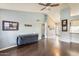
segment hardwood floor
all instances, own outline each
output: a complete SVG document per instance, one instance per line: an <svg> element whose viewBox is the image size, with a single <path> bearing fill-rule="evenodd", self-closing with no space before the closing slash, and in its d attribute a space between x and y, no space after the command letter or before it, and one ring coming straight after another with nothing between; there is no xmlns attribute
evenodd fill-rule
<svg viewBox="0 0 79 59"><path fill-rule="evenodd" d="M55 42L51 40L53 39L48 39L44 40L45 39L39 41L39 42L27 45L25 45L17 47L12 48L4 51L0 51L0 56L66 56L75 55L79 55L78 51L79 53L79 44L75 44L73 43L70 47L70 43L60 42L59 43L58 47L54 45L57 45L54 43Z"/></svg>

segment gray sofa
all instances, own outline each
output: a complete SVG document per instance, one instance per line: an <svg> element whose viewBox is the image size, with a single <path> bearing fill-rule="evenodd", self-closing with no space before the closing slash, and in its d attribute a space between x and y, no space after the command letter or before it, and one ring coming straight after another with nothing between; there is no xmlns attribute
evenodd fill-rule
<svg viewBox="0 0 79 59"><path fill-rule="evenodd" d="M33 43L38 41L38 34L30 34L26 35L19 35L17 38L17 45L20 45Z"/></svg>

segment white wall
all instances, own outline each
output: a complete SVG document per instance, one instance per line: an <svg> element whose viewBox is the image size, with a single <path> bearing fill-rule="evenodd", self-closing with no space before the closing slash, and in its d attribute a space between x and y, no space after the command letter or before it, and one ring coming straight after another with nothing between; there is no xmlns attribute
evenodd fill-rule
<svg viewBox="0 0 79 59"><path fill-rule="evenodd" d="M41 39L41 24L44 23L45 19L45 15L44 14L34 13L26 12L16 11L6 10L0 9L0 49L3 48L4 48L16 45L16 39L18 35L26 34L30 34L34 33L34 32L39 34L39 39ZM2 28L2 22L3 20L12 21L19 22L19 30L17 31L3 31ZM33 26L31 27L25 27L24 24L30 24ZM39 20L39 22L36 21Z"/></svg>
<svg viewBox="0 0 79 59"><path fill-rule="evenodd" d="M63 6L62 6L63 8L60 10L60 20L64 20L64 19L67 19L68 20L70 19L70 7L67 4L63 4ZM70 34L69 34L69 21L68 21L68 31L67 32L63 32L61 31L61 38L60 39L61 41L70 42ZM62 29L61 30L62 30Z"/></svg>
<svg viewBox="0 0 79 59"><path fill-rule="evenodd" d="M70 12L71 18L70 20L79 20L79 3L71 3L73 4L69 4L71 9L71 14ZM72 42L74 42L79 43L79 34L78 33L76 34L71 34L72 38L71 37Z"/></svg>
<svg viewBox="0 0 79 59"><path fill-rule="evenodd" d="M69 34L71 35L71 41L77 43L79 43L79 33L73 33ZM69 20L79 20L79 15L75 15L77 16L71 16L71 19Z"/></svg>
<svg viewBox="0 0 79 59"><path fill-rule="evenodd" d="M64 6L66 6L65 8L61 9L61 11L60 11L60 18L61 20L68 19L68 31L67 32L61 32L61 39L60 40L65 42L70 42L70 41L75 43L79 43L79 34L78 33L77 34L72 34L70 33L70 20L78 20L79 19L79 15L78 14L79 13L77 8L78 8L78 5L77 6L75 4L71 5L71 7L69 6L69 4L64 4ZM76 8L76 9L73 9ZM75 7L76 6L76 7Z"/></svg>

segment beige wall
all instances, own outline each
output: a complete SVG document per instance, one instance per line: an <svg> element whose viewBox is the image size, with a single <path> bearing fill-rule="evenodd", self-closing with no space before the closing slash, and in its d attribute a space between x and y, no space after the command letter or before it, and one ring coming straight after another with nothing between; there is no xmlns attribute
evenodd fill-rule
<svg viewBox="0 0 79 59"><path fill-rule="evenodd" d="M48 38L51 38L49 39L54 38L55 38L55 23L51 17L48 17Z"/></svg>
<svg viewBox="0 0 79 59"><path fill-rule="evenodd" d="M48 17L48 25L50 28L54 28L55 26L55 22L50 18L52 17Z"/></svg>

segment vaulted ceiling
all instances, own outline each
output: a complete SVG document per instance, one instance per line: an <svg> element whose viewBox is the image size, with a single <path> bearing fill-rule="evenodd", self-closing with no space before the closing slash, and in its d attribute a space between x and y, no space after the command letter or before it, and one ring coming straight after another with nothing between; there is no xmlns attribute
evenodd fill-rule
<svg viewBox="0 0 79 59"><path fill-rule="evenodd" d="M43 11L39 11L44 7L46 7L38 4L39 3L3 3L1 4L0 2L0 8L4 9L17 10L22 11L35 12L42 12L43 13L51 9L55 8L56 7L51 7L53 8L49 7Z"/></svg>
<svg viewBox="0 0 79 59"><path fill-rule="evenodd" d="M42 6L37 3L0 3L0 8L3 9L15 10L20 11L32 12L45 13L49 15L52 19L56 21L56 20L59 21L60 19L59 20L60 16L60 11L62 7L60 6L62 5L64 4L59 4L61 5L57 7L48 7L44 10L43 11L39 11L45 6ZM70 7L71 15L71 16L75 15L79 15L79 4L75 3L76 4L72 3L70 3L66 5Z"/></svg>
<svg viewBox="0 0 79 59"><path fill-rule="evenodd" d="M32 12L45 13L47 14L56 21L57 20L58 22L59 18L59 10L60 10L59 6L57 7L47 7L45 10L41 11L40 10L46 6L39 5L38 3L3 3L1 4L0 2L0 8L3 9L15 10L20 11Z"/></svg>

